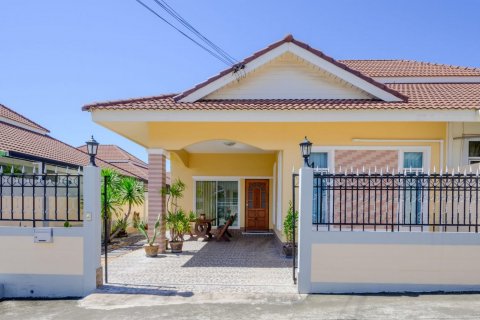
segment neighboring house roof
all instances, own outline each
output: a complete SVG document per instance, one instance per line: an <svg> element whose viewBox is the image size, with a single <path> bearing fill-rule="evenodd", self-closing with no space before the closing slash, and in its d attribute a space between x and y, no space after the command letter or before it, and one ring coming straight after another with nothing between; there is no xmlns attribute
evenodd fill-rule
<svg viewBox="0 0 480 320"><path fill-rule="evenodd" d="M180 94L167 94L151 97L86 104L82 109L87 111L100 110L205 110L211 111L220 110L298 110L387 109L410 110L416 109L455 110L476 110L480 108L480 69L402 60L347 60L337 61L295 39L290 35L285 38L252 55L236 66L223 71L219 74ZM251 98L247 95L240 98L225 98L209 94L234 82L241 84L253 69L266 64L286 50L307 59L334 77L338 76L340 80L348 83L347 75L352 75L358 85L362 81L374 86L378 89L392 95L398 99L382 99L373 94L366 98L340 98L336 99L318 98L309 99L293 98L278 99L274 98ZM243 66L248 69L246 75L236 78L231 76ZM382 84L371 77L382 78ZM362 87L368 92L368 85ZM353 82L348 85L355 86Z"/></svg>
<svg viewBox="0 0 480 320"><path fill-rule="evenodd" d="M120 147L116 145L108 145L100 144L98 148L97 154L97 158L101 159L106 162L113 164L118 167L124 170L132 173L138 176L147 181L148 179L148 164L136 157ZM86 144L77 148L85 153L87 150Z"/></svg>
<svg viewBox="0 0 480 320"><path fill-rule="evenodd" d="M154 97L99 103L86 106L86 110L130 110L134 109L141 110L295 110L350 109L474 109L480 109L480 83L441 83L429 84L416 83L412 84L387 84L387 86L402 93L409 97L408 102L387 102L379 100L351 99L335 99L331 100L313 99L283 99L279 100L273 99L267 100L263 99L241 100L204 100L191 103L182 103L176 102L173 95L166 95Z"/></svg>
<svg viewBox="0 0 480 320"><path fill-rule="evenodd" d="M9 123L14 124L21 127L25 127L30 129L34 131L39 131L42 133L49 133L50 131L29 119L23 116L2 104L0 104L0 120Z"/></svg>
<svg viewBox="0 0 480 320"><path fill-rule="evenodd" d="M431 63L407 60L338 60L342 63L349 67L370 77L448 77L453 76L457 77L466 76L480 76L480 68L465 67Z"/></svg>
<svg viewBox="0 0 480 320"><path fill-rule="evenodd" d="M89 164L90 158L88 154L69 145L46 134L31 130L25 128L0 119L0 150L4 151L8 151L11 156L29 156L47 162L54 164L76 166L84 166ZM145 180L143 177L133 172L133 173L122 168L97 158L97 165L102 168L112 168L118 170L121 174ZM19 117L26 123L33 122L26 118L3 106L3 107Z"/></svg>

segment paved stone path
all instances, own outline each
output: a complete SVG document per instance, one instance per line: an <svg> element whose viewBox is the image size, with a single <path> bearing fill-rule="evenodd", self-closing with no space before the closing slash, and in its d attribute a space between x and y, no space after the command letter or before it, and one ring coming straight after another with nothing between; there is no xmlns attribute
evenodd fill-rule
<svg viewBox="0 0 480 320"><path fill-rule="evenodd" d="M292 278L291 260L283 257L273 236L254 235L243 236L239 234L232 238L232 242L219 242L215 241L203 242L194 240L184 242L183 254L165 254L155 258L146 258L143 249L138 250L118 256L109 263L109 283L98 290L99 293L134 293L172 296L177 295L186 297L198 293L296 293L296 287L293 283Z"/></svg>

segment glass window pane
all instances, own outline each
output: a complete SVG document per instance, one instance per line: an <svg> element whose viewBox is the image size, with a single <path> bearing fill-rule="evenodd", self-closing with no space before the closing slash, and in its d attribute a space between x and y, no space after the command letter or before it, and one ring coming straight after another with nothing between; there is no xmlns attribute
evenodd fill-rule
<svg viewBox="0 0 480 320"><path fill-rule="evenodd" d="M480 141L469 141L469 157L480 157Z"/></svg>
<svg viewBox="0 0 480 320"><path fill-rule="evenodd" d="M403 166L405 169L412 168L418 169L423 167L423 152L404 152L404 161Z"/></svg>
<svg viewBox="0 0 480 320"><path fill-rule="evenodd" d="M226 221L232 215L236 214L237 218L231 226L238 226L238 183L235 181L219 181L217 184L217 225L224 225Z"/></svg>
<svg viewBox="0 0 480 320"><path fill-rule="evenodd" d="M196 181L196 210L198 215L205 214L207 218L211 219L216 218L216 181Z"/></svg>
<svg viewBox="0 0 480 320"><path fill-rule="evenodd" d="M314 163L314 168L317 168L324 169L328 168L328 153L326 152L321 152L317 153L311 153L310 159L311 160L309 161Z"/></svg>

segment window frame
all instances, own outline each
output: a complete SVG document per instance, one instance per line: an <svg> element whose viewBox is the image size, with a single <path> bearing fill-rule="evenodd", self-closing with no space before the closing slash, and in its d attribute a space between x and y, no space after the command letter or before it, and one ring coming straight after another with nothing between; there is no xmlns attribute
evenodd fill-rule
<svg viewBox="0 0 480 320"><path fill-rule="evenodd" d="M480 142L480 137L476 137L474 138L468 138L464 139L464 143L463 154L464 162L463 160L464 165L470 165L472 164L471 161L479 161L480 163L480 156L478 157L470 157L469 154L469 148L470 142L474 142L475 141Z"/></svg>

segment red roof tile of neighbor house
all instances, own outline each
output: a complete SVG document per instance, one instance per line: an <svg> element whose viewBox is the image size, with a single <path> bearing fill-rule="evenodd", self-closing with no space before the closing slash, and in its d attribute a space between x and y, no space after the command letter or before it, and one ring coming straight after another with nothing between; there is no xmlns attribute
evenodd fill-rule
<svg viewBox="0 0 480 320"><path fill-rule="evenodd" d="M118 167L122 168L124 170L132 173L140 177L145 180L148 180L148 164L136 157L120 147L116 145L108 145L100 144L98 148L97 154L97 158L101 159L106 162L113 164ZM87 152L87 148L85 145L78 147L78 149L84 152Z"/></svg>
<svg viewBox="0 0 480 320"><path fill-rule="evenodd" d="M480 68L465 67L431 63L407 60L338 60L342 63L349 67L370 77L448 77L453 76L457 77L470 76L480 76Z"/></svg>
<svg viewBox="0 0 480 320"><path fill-rule="evenodd" d="M47 133L51 132L49 130L43 127L29 119L21 115L9 108L4 105L0 104L0 119L3 118L7 119L11 121L31 128L35 130L39 130Z"/></svg>
<svg viewBox="0 0 480 320"><path fill-rule="evenodd" d="M89 155L84 152L73 147L63 142L44 134L42 134L0 121L0 150L1 150L32 156L43 159L47 162L50 160L74 166L86 166L89 162ZM131 176L142 179L143 178L121 168L103 161L97 158L97 165L103 168L113 168L119 171L122 175Z"/></svg>
<svg viewBox="0 0 480 320"><path fill-rule="evenodd" d="M104 109L113 110L228 110L311 110L344 109L465 109L480 109L480 83L451 83L419 84L388 84L387 86L409 97L408 102L385 102L380 100L344 99L331 100L313 99L266 99L226 100L205 100L189 103L176 102L172 95L166 95L155 97L100 103L84 106L86 110Z"/></svg>

